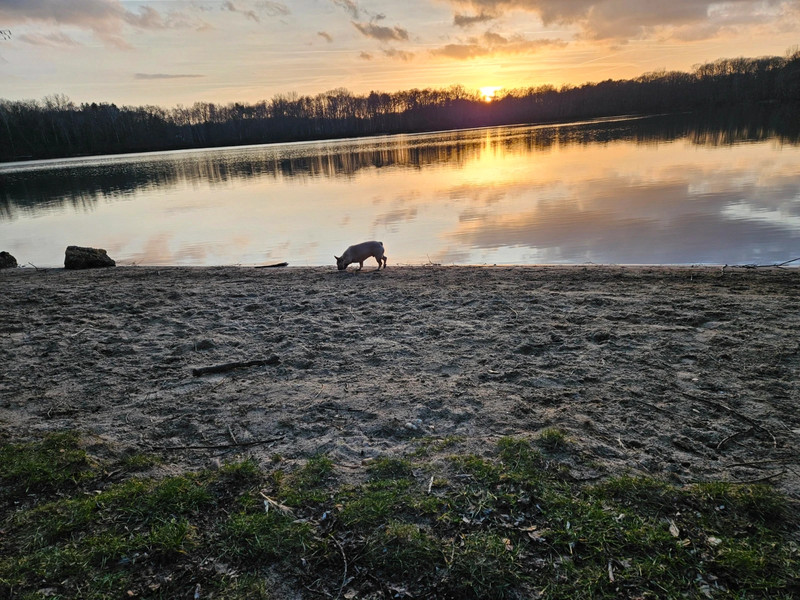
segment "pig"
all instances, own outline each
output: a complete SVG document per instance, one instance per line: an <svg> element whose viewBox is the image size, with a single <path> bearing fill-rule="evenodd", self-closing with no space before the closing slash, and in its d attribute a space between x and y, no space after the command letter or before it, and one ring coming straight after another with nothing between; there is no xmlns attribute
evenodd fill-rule
<svg viewBox="0 0 800 600"><path fill-rule="evenodd" d="M334 256L337 262L337 266L340 271L345 270L347 266L355 262L359 262L359 271L363 268L363 264L366 259L373 256L378 262L378 269L379 271L382 263L385 270L386 266L387 258L384 254L384 250L383 243L379 241L368 241L348 247L341 257Z"/></svg>

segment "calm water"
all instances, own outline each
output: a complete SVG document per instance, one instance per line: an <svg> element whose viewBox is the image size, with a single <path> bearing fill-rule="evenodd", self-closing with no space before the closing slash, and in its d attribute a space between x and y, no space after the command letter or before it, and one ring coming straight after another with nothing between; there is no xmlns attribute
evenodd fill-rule
<svg viewBox="0 0 800 600"><path fill-rule="evenodd" d="M292 266L327 265L349 244L370 239L383 240L391 264L531 264L540 263L709 264L776 263L800 256L800 147L796 137L763 125L698 126L695 117L659 117L540 127L511 127L313 143L301 143L6 164L0 165L0 250L10 251L20 263L46 267L62 266L65 247L72 244L106 248L119 264L158 265L246 265L288 261Z"/></svg>

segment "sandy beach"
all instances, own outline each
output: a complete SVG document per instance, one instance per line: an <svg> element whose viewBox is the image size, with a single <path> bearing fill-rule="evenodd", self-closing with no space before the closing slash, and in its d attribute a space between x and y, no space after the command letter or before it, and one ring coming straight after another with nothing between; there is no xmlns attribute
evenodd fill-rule
<svg viewBox="0 0 800 600"><path fill-rule="evenodd" d="M593 480L624 473L651 475L682 483L715 480L771 483L794 498L800 498L800 412L800 271L795 269L591 267L391 267L377 273L371 265L358 274L327 268L187 268L123 267L86 271L15 269L0 271L0 357L0 437L11 440L36 439L48 431L72 429L116 450L161 453L167 458L161 469L199 468L243 454L267 463L276 454L295 462L324 451L344 473L373 456L406 454L423 437L457 436L459 452L480 453L502 436L533 438L546 428L561 428L570 443L559 458L574 480Z"/></svg>

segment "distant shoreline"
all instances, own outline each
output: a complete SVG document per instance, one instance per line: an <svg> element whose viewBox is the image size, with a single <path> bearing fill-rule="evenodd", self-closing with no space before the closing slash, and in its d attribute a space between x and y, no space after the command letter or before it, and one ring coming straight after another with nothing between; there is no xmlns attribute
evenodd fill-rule
<svg viewBox="0 0 800 600"><path fill-rule="evenodd" d="M232 147L260 144L325 140L467 129L484 127L560 123L622 115L648 116L698 111L714 115L722 111L742 112L747 118L764 110L784 113L769 126L786 127L785 121L797 120L797 107L800 100L800 51L787 56L723 59L697 66L693 72L653 72L629 80L611 80L558 88L548 85L509 90L488 102L481 95L458 86L445 89L416 89L387 93L356 94L340 89L313 96L279 96L253 104L197 102L190 107L121 106L111 103L75 103L63 95L46 102L0 100L0 110L6 127L0 128L0 162L205 148ZM787 125L795 139L798 134L796 125Z"/></svg>

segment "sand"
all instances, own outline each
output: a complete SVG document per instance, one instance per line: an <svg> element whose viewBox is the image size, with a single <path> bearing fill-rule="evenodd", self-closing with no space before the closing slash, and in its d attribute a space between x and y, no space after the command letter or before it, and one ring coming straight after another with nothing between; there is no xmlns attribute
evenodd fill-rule
<svg viewBox="0 0 800 600"><path fill-rule="evenodd" d="M457 436L456 452L487 453L503 435L535 439L548 427L567 433L567 448L553 455L573 481L596 481L615 474L650 475L685 484L704 481L769 482L793 497L800 497L800 414L796 408L800 395L800 271L793 269L650 268L642 267L392 267L376 273L370 265L362 273L338 272L333 268L184 268L124 267L86 271L16 269L0 271L0 439L25 440L58 430L76 429L102 446L125 452L152 452L165 457L161 470L193 469L248 455L265 464L278 455L297 465L315 453L326 452L343 472L355 472L369 458L384 455L400 456L419 447L420 439ZM192 369L255 360L267 362L195 377Z"/></svg>

